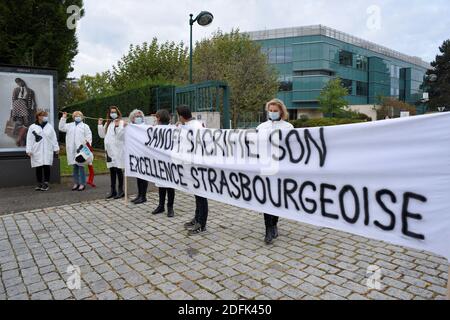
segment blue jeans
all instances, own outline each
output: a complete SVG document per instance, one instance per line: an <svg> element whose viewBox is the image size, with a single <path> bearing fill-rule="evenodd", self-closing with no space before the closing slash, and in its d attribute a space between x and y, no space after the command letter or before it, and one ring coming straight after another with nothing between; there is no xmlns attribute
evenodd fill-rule
<svg viewBox="0 0 450 320"><path fill-rule="evenodd" d="M78 166L79 165L74 165L73 168L73 175L74 183L78 185L86 185L86 176L84 167Z"/></svg>

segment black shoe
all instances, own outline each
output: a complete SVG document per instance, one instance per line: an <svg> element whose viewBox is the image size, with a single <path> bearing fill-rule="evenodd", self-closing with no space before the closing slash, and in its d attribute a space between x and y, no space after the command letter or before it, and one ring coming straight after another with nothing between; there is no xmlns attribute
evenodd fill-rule
<svg viewBox="0 0 450 320"><path fill-rule="evenodd" d="M168 207L167 214L168 217L171 218L175 216L175 214L173 208L174 207Z"/></svg>
<svg viewBox="0 0 450 320"><path fill-rule="evenodd" d="M188 231L188 236L198 235L204 233L206 231L206 227L201 226L198 222L192 229Z"/></svg>
<svg viewBox="0 0 450 320"><path fill-rule="evenodd" d="M132 202L136 205L142 204L147 202L147 199L143 197L139 197L141 198L136 199L136 201Z"/></svg>
<svg viewBox="0 0 450 320"><path fill-rule="evenodd" d="M78 191L79 185L74 185L72 189L72 191Z"/></svg>
<svg viewBox="0 0 450 320"><path fill-rule="evenodd" d="M134 203L140 199L140 196L138 196L134 199L130 201L133 203Z"/></svg>
<svg viewBox="0 0 450 320"><path fill-rule="evenodd" d="M266 227L266 233L265 240L264 240L267 245L271 245L272 244L274 239L273 234L273 227Z"/></svg>
<svg viewBox="0 0 450 320"><path fill-rule="evenodd" d="M196 222L194 218L192 221L191 219L191 221L184 224L184 227L187 229L192 229L196 224Z"/></svg>
<svg viewBox="0 0 450 320"><path fill-rule="evenodd" d="M38 184L36 188L35 187L35 191L42 191L42 184Z"/></svg>
<svg viewBox="0 0 450 320"><path fill-rule="evenodd" d="M159 205L152 213L154 215L161 214L165 212L165 208L163 206Z"/></svg>
<svg viewBox="0 0 450 320"><path fill-rule="evenodd" d="M113 198L116 200L124 198L125 196L124 192L122 192L124 191L120 192Z"/></svg>
<svg viewBox="0 0 450 320"><path fill-rule="evenodd" d="M117 196L117 192L116 192L115 188L111 188L111 192L107 195L106 199L112 199L116 197Z"/></svg>
<svg viewBox="0 0 450 320"><path fill-rule="evenodd" d="M45 183L41 185L41 191L44 191L45 192L49 190L49 186L48 183Z"/></svg>
<svg viewBox="0 0 450 320"><path fill-rule="evenodd" d="M272 230L273 235L273 239L277 239L279 236L278 230L277 226L274 226Z"/></svg>

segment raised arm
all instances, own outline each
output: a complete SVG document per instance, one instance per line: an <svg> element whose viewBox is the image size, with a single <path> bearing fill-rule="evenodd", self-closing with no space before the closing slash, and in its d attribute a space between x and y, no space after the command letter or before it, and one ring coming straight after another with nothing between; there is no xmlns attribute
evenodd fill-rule
<svg viewBox="0 0 450 320"><path fill-rule="evenodd" d="M98 121L98 134L101 139L104 139L106 136L106 131L104 126L103 125L103 119L100 118Z"/></svg>
<svg viewBox="0 0 450 320"><path fill-rule="evenodd" d="M67 113L65 112L60 120L59 125L59 131L66 133L68 129L67 126L68 126L67 123Z"/></svg>

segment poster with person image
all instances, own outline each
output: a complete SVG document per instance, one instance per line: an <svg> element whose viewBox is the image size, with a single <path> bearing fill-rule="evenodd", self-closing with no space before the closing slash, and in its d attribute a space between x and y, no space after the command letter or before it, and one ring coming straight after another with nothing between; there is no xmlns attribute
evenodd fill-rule
<svg viewBox="0 0 450 320"><path fill-rule="evenodd" d="M36 112L42 110L48 112L49 123L54 126L55 106L55 97L54 86L55 76L53 71L47 70L11 68L6 68L0 67L0 153L24 151L26 146L26 137L28 132L28 128L36 121Z"/></svg>

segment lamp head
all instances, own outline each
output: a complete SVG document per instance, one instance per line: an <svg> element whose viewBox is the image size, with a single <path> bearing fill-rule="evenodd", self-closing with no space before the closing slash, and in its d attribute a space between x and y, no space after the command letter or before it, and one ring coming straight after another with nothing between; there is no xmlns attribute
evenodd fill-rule
<svg viewBox="0 0 450 320"><path fill-rule="evenodd" d="M195 20L201 26L207 26L211 24L213 22L214 18L213 14L207 11L203 11L199 13Z"/></svg>

